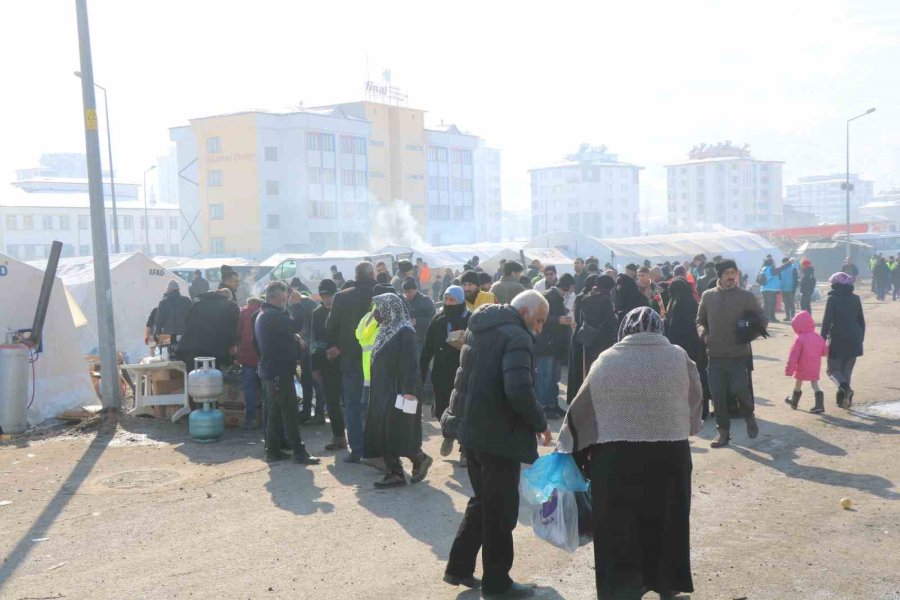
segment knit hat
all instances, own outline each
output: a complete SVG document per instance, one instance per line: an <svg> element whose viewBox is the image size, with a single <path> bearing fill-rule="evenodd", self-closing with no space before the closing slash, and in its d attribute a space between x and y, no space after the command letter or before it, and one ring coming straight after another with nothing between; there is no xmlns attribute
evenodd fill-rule
<svg viewBox="0 0 900 600"><path fill-rule="evenodd" d="M801 262L801 266L805 268L806 268L812 265L812 264L809 258L804 258Z"/></svg>
<svg viewBox="0 0 900 600"><path fill-rule="evenodd" d="M402 286L402 290L417 290L418 286L416 281L414 277L409 276L404 279Z"/></svg>
<svg viewBox="0 0 900 600"><path fill-rule="evenodd" d="M465 300L465 293L462 287L454 285L450 285L444 292L444 297L448 296L452 296L461 305Z"/></svg>
<svg viewBox="0 0 900 600"><path fill-rule="evenodd" d="M492 279L491 275L485 272L480 272L479 275L479 285L489 284L492 283Z"/></svg>
<svg viewBox="0 0 900 600"><path fill-rule="evenodd" d="M631 263L627 265L626 264L625 270L632 271L636 271L638 270L638 266L635 264Z"/></svg>
<svg viewBox="0 0 900 600"><path fill-rule="evenodd" d="M320 296L325 295L333 295L337 293L337 285L333 280L329 279L324 279L320 281L318 288L318 292Z"/></svg>
<svg viewBox="0 0 900 600"><path fill-rule="evenodd" d="M396 293L396 291L391 284L376 284L373 288L373 296L376 296L389 293Z"/></svg>
<svg viewBox="0 0 900 600"><path fill-rule="evenodd" d="M575 286L575 279L571 274L567 273L561 276L558 281L556 287L560 289L566 289Z"/></svg>
<svg viewBox="0 0 900 600"><path fill-rule="evenodd" d="M732 269L738 270L737 265L735 261L731 259L725 259L720 262L716 264L716 270L717 276L721 278L725 270Z"/></svg>
<svg viewBox="0 0 900 600"><path fill-rule="evenodd" d="M468 270L461 276L460 281L462 284L469 283L478 286L480 285L479 275L476 271Z"/></svg>
<svg viewBox="0 0 900 600"><path fill-rule="evenodd" d="M408 272L413 270L413 264L408 260L401 260L398 264L398 271L402 273L404 272Z"/></svg>
<svg viewBox="0 0 900 600"><path fill-rule="evenodd" d="M167 287L167 291L172 291L181 289L180 288L179 284L176 280L172 279L168 282Z"/></svg>
<svg viewBox="0 0 900 600"><path fill-rule="evenodd" d="M835 272L829 279L829 284L851 285L854 283L853 278L849 275L843 272Z"/></svg>

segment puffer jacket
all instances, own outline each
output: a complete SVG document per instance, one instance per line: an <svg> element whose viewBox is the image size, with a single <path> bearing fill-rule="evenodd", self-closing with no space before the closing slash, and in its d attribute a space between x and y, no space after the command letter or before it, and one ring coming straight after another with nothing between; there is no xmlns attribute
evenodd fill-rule
<svg viewBox="0 0 900 600"><path fill-rule="evenodd" d="M828 348L824 338L815 332L815 324L811 315L805 311L801 311L791 321L792 327L797 335L792 345L785 369L785 376L792 376L799 381L816 381L820 380L822 358L828 354Z"/></svg>
<svg viewBox="0 0 900 600"><path fill-rule="evenodd" d="M782 288L782 284L780 276L774 267L770 266L766 266L761 270L766 279L766 283L760 287L762 292L780 292Z"/></svg>
<svg viewBox="0 0 900 600"><path fill-rule="evenodd" d="M831 293L829 292L822 324L821 336L829 341L829 358L842 359L856 358L863 355L863 346L866 326L860 299L853 291L855 287L851 285L833 284Z"/></svg>
<svg viewBox="0 0 900 600"><path fill-rule="evenodd" d="M518 312L509 305L487 305L474 312L470 318L450 403L441 420L444 436L457 438L464 447L532 464L538 457L536 434L546 430L547 420L536 399L533 376L534 371L532 350L534 339Z"/></svg>
<svg viewBox="0 0 900 600"><path fill-rule="evenodd" d="M156 335L164 334L175 335L181 335L184 333L187 316L191 309L192 303L190 299L181 295L178 290L174 290L165 294L159 304L155 320L155 331Z"/></svg>

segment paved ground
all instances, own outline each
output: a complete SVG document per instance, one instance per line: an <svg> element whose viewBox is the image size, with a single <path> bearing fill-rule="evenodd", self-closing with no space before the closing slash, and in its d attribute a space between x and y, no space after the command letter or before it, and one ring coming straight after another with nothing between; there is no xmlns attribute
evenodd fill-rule
<svg viewBox="0 0 900 600"><path fill-rule="evenodd" d="M450 544L469 493L467 475L451 460L438 459L426 482L399 490L375 491L371 484L380 475L366 467L346 465L325 452L322 466L265 465L257 436L231 431L220 444L200 445L189 441L186 424L172 425L154 420L125 419L115 434L56 435L0 447L0 499L13 502L0 508L0 598L34 598L305 598L478 598L439 582ZM777 325L773 339L756 344L758 411L762 434L749 442L739 421L732 449L711 450L712 422L692 441L694 462L692 557L697 599L873 599L900 598L900 492L900 421L837 410L830 397L824 417L789 409L781 402L791 382L783 376L783 361L791 341L787 326ZM541 599L594 598L592 547L568 554L533 537L528 510L523 509L515 536L517 556L512 576L539 583ZM879 304L867 296L864 301L870 326L866 354L857 367L857 405L900 400L900 303ZM310 448L318 453L328 439L328 426L303 429ZM439 437L433 423L426 426L426 451L438 458ZM840 510L841 497L853 499L853 510Z"/></svg>

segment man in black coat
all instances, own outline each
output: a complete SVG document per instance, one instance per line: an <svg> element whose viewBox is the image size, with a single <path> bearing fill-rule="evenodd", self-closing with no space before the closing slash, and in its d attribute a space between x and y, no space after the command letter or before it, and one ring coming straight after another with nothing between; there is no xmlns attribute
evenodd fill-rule
<svg viewBox="0 0 900 600"><path fill-rule="evenodd" d="M293 451L293 461L298 464L315 465L321 461L308 453L300 437L297 420L298 412L297 399L293 380L298 358L298 335L303 324L291 318L286 309L288 298L288 286L276 280L267 286L264 303L254 323L254 338L260 354L259 373L265 389L267 401L267 418L265 434L265 457L269 463L287 458L281 451L282 432L286 432L287 440Z"/></svg>
<svg viewBox="0 0 900 600"><path fill-rule="evenodd" d="M210 287L209 282L202 276L202 272L198 269L194 271L194 276L189 287L189 295L192 301L197 299L201 293L209 291Z"/></svg>
<svg viewBox="0 0 900 600"><path fill-rule="evenodd" d="M421 350L429 325L434 317L436 312L433 301L428 297L420 293L418 289L418 285L414 277L407 277L402 284L402 292L409 310L413 325L416 333L417 343L417 355Z"/></svg>
<svg viewBox="0 0 900 600"><path fill-rule="evenodd" d="M163 335L170 335L172 344L177 343L177 337L184 334L187 316L191 309L192 303L190 299L181 295L178 281L170 280L163 298L158 305L154 326L156 336Z"/></svg>
<svg viewBox="0 0 900 600"><path fill-rule="evenodd" d="M549 305L549 311L546 325L534 344L534 352L536 367L536 395L548 418L557 419L564 417L566 413L559 406L559 387L562 365L568 354L572 333L572 320L569 316L565 300L573 291L576 282L571 274L564 274L555 285L543 294Z"/></svg>
<svg viewBox="0 0 900 600"><path fill-rule="evenodd" d="M356 337L356 329L363 316L370 310L375 282L374 267L370 262L360 262L355 269L355 286L341 291L334 296L331 310L326 321L326 341L329 346L325 356L330 360L340 360L341 380L341 391L348 437L351 453L345 458L345 462L359 463L363 455L365 407L363 401L363 386L362 349Z"/></svg>
<svg viewBox="0 0 900 600"><path fill-rule="evenodd" d="M518 487L521 462L532 463L537 459L536 436L543 437L543 445L549 445L552 433L534 392L532 347L546 320L549 308L542 294L528 290L517 296L510 305L484 305L470 317L450 407L442 418L444 434L455 433L466 452L469 475L474 494L471 498L451 549L443 581L453 585L480 586L485 596L526 597L534 593L530 588L513 582L509 575L513 559L513 531L517 522L519 503ZM478 550L482 549L483 585L473 575Z"/></svg>
<svg viewBox="0 0 900 600"><path fill-rule="evenodd" d="M231 364L233 354L236 350L238 325L240 312L229 289L202 292L191 307L186 319L185 330L177 350L179 358L185 362L188 372L194 369L193 358L200 356L207 356L216 358L216 367L220 369Z"/></svg>
<svg viewBox="0 0 900 600"><path fill-rule="evenodd" d="M326 322L330 312L333 299L338 290L336 283L330 279L320 280L318 291L322 303L312 312L312 335L311 342L313 376L318 393L323 391L328 409L328 414L333 436L332 441L325 446L325 450L347 449L343 411L341 404L341 374L338 362L327 358L326 353L328 346L326 339Z"/></svg>

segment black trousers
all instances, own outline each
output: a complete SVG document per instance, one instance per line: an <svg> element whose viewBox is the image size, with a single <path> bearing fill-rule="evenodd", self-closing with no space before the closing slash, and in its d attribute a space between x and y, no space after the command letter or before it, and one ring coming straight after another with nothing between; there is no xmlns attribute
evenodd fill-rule
<svg viewBox="0 0 900 600"><path fill-rule="evenodd" d="M324 415L325 405L325 398L320 398L318 392L314 394L315 388L312 373L312 359L309 352L302 352L300 356L300 380L303 397L302 417L306 420L310 418L313 405L313 397L315 396L315 407L317 416Z"/></svg>
<svg viewBox="0 0 900 600"><path fill-rule="evenodd" d="M805 294L801 293L800 298L800 309L809 312L811 315L811 294Z"/></svg>
<svg viewBox="0 0 900 600"><path fill-rule="evenodd" d="M317 372L322 379L325 398L328 410L328 414L333 437L338 438L344 438L345 424L341 401L341 376L340 369L336 362L330 361L322 370Z"/></svg>
<svg viewBox="0 0 900 600"><path fill-rule="evenodd" d="M519 504L518 487L521 467L517 461L492 454L466 448L468 471L474 494L470 499L450 552L446 573L458 577L466 577L473 574L479 549L481 549L483 570L482 591L486 594L499 594L508 590L512 583L509 573L514 559L514 553L512 533L517 523Z"/></svg>
<svg viewBox="0 0 900 600"><path fill-rule="evenodd" d="M450 399L454 384L446 385L432 381L433 385L434 397L433 414L436 419L440 420L443 414L449 405Z"/></svg>
<svg viewBox="0 0 900 600"><path fill-rule="evenodd" d="M796 292L788 292L782 291L782 296L786 318L787 320L791 320L795 316L796 312L796 301L795 303Z"/></svg>
<svg viewBox="0 0 900 600"><path fill-rule="evenodd" d="M266 392L266 417L265 450L267 455L277 455L281 448L282 436L286 435L288 444L297 456L303 455L306 451L300 436L298 424L298 401L294 387L292 374L287 374L274 380L264 379L264 385Z"/></svg>
<svg viewBox="0 0 900 600"><path fill-rule="evenodd" d="M742 416L754 415L754 401L750 384L750 377L747 358L710 358L708 368L708 381L714 407L717 427L726 431L730 430L730 419L728 405L728 398L733 397L737 399Z"/></svg>

